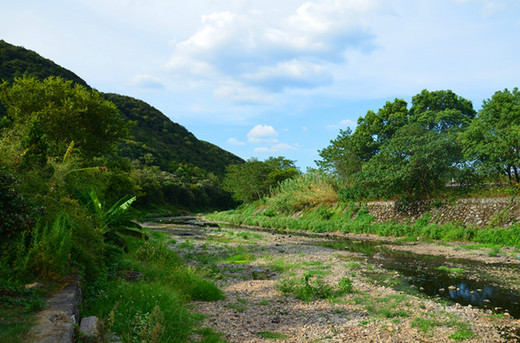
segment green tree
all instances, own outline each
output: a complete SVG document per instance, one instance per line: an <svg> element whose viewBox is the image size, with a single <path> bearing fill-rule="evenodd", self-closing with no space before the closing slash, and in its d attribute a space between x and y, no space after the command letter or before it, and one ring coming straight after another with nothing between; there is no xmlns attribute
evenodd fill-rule
<svg viewBox="0 0 520 343"><path fill-rule="evenodd" d="M427 198L436 190L443 187L454 167L451 163L450 146L452 142L449 136L430 131L417 124L409 124L397 131L392 139L381 147L381 151L368 162L364 166L362 171L356 175L359 184L365 187L372 196L376 197L409 199Z"/></svg>
<svg viewBox="0 0 520 343"><path fill-rule="evenodd" d="M85 87L56 77L50 77L42 81L29 77L22 78L16 78L12 84L5 82L0 86L0 101L6 109L7 117L14 122L14 126L22 130L31 126L33 122L37 122L41 135L45 135L49 148L49 156L55 157L64 155L68 146L73 141L80 155L86 158L90 158L112 152L116 142L127 135L130 124L120 116L116 106L102 97L98 92L89 90Z"/></svg>
<svg viewBox="0 0 520 343"><path fill-rule="evenodd" d="M367 160L371 157L376 154L380 146L391 139L397 130L402 127L407 123L408 115L407 102L401 99L396 99L392 102L388 101L378 112L368 111L365 117L360 117L358 120L358 125L353 137L361 142L365 141L366 147L362 150L366 150L367 156L364 156Z"/></svg>
<svg viewBox="0 0 520 343"><path fill-rule="evenodd" d="M330 145L318 152L322 160L315 161L318 167L328 173L344 181L349 179L353 175L361 170L361 164L362 162L356 150L355 142L353 142L352 133L351 129L349 128L346 130L340 130L340 133L336 139L330 141Z"/></svg>
<svg viewBox="0 0 520 343"><path fill-rule="evenodd" d="M430 130L447 133L463 129L467 127L475 116L476 112L473 108L471 101L458 96L450 90L430 91L424 90L412 98L412 106L410 109L410 121L415 122Z"/></svg>
<svg viewBox="0 0 520 343"><path fill-rule="evenodd" d="M378 153L382 145L390 140L397 130L406 125L408 118L408 114L407 103L401 99L396 99L392 102L388 101L384 106L376 112L369 110L365 116L358 119L357 127L353 134L350 129L342 130L336 139L330 141L330 145L319 152L322 160L316 162L321 169L338 177L344 181L350 180L353 175L361 170L363 164L367 162Z"/></svg>
<svg viewBox="0 0 520 343"><path fill-rule="evenodd" d="M223 186L225 190L231 193L234 199L238 201L249 202L260 199L269 193L270 190L284 180L295 177L299 173L295 166L293 161L280 157L276 158L272 157L264 161L260 161L254 158L250 159L243 164L231 165L227 166L227 173L223 181Z"/></svg>
<svg viewBox="0 0 520 343"><path fill-rule="evenodd" d="M520 183L520 91L515 87L512 92L508 90L498 91L489 99L484 101L483 106L467 130L460 135L459 140L463 147L465 157L470 161L485 175L507 175L510 182Z"/></svg>
<svg viewBox="0 0 520 343"><path fill-rule="evenodd" d="M430 196L459 174L459 166L464 166L464 161L461 145L457 141L458 134L466 129L474 116L475 112L470 101L458 96L450 90L430 92L424 89L420 94L413 97L407 124L396 129L390 138L382 143L379 151L364 167L362 172L357 175L359 183L370 189L375 196L408 198L406 199L426 198Z"/></svg>

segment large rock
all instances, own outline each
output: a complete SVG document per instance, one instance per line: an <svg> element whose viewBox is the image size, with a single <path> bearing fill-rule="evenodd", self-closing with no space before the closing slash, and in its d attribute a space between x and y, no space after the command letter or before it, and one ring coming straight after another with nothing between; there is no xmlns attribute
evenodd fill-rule
<svg viewBox="0 0 520 343"><path fill-rule="evenodd" d="M99 340L100 332L99 319L95 316L90 316L88 317L82 318L80 326L80 331L82 334L86 343L94 343Z"/></svg>

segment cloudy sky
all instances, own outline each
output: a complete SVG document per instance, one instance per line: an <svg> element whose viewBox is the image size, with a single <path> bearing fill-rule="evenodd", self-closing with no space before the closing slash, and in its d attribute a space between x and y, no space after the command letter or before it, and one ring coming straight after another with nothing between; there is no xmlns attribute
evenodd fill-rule
<svg viewBox="0 0 520 343"><path fill-rule="evenodd" d="M192 132L199 138L213 143L244 158L282 156L295 160L303 171L319 158L318 152L337 136L340 129L353 128L359 116L383 106L386 101L401 98L408 101L423 89L433 90L448 89L472 101L476 110L496 91L520 86L520 1L516 0L301 0L48 0L1 0L0 21L0 39L35 51L76 73L99 91L117 93L143 99Z"/></svg>

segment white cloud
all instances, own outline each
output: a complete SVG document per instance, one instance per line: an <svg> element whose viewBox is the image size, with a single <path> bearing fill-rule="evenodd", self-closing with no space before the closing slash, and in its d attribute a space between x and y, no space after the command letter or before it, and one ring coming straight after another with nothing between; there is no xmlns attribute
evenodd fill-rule
<svg viewBox="0 0 520 343"><path fill-rule="evenodd" d="M296 150L296 147L292 145L285 143L278 143L268 147L258 147L254 149L255 154L256 153L281 153L286 151L295 150Z"/></svg>
<svg viewBox="0 0 520 343"><path fill-rule="evenodd" d="M327 66L319 64L296 60L279 62L276 66L268 66L259 68L254 74L245 74L244 79L252 83L274 91L279 91L285 88L314 88L323 85L330 85L333 81L333 77Z"/></svg>
<svg viewBox="0 0 520 343"><path fill-rule="evenodd" d="M272 126L266 125L262 125L258 124L247 134L248 142L256 144L275 143L279 142L277 138L279 134Z"/></svg>
<svg viewBox="0 0 520 343"><path fill-rule="evenodd" d="M214 91L213 95L219 99L228 100L238 104L269 104L273 102L273 98L272 95L267 94L259 89L250 87L246 87L236 82L232 82L221 86Z"/></svg>
<svg viewBox="0 0 520 343"><path fill-rule="evenodd" d="M245 142L240 141L237 139L233 137L232 137L227 140L227 142L228 144L236 146L242 146L246 144Z"/></svg>
<svg viewBox="0 0 520 343"><path fill-rule="evenodd" d="M326 128L329 129L340 129L348 127L352 129L353 129L357 126L356 122L353 121L349 119L345 119L336 124L327 125Z"/></svg>
<svg viewBox="0 0 520 343"><path fill-rule="evenodd" d="M240 102L244 98L236 91L229 91L221 80L230 80L244 87L261 87L272 92L279 92L289 88L312 88L331 84L334 79L329 65L344 63L347 50L369 51L374 45L374 38L369 27L363 20L363 15L377 10L379 0L350 0L344 1L326 0L314 3L307 2L298 7L295 12L275 21L270 18L270 12L264 11L233 12L229 11L215 12L202 16L200 28L188 38L177 43L173 54L166 68L176 74L203 76L213 79L217 85L216 95Z"/></svg>
<svg viewBox="0 0 520 343"><path fill-rule="evenodd" d="M157 78L152 76L143 74L135 75L131 82L133 86L142 88L151 89L160 89L164 88L164 84Z"/></svg>

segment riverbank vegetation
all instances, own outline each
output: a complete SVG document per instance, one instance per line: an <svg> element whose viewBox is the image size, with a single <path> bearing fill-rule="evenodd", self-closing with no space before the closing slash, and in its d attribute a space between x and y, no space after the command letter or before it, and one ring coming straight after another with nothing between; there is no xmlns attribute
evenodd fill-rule
<svg viewBox="0 0 520 343"><path fill-rule="evenodd" d="M364 117L360 117L355 131L345 130L325 148L319 152L321 159L316 162L320 169L292 175L257 198L236 198L243 202L238 209L210 215L210 218L234 223L283 229L287 228L320 232L368 233L386 236L408 237L412 239L456 240L520 247L520 225L515 224L507 228L499 228L503 221L493 220L484 228L455 222L438 226L428 212L412 223L376 223L365 207L368 201L395 200L404 203L420 200L429 200L441 207L443 203L455 202L460 198L505 196L514 199L519 195L520 147L520 92L516 89L496 92L490 99L486 100L478 113L474 110L471 102L449 91L423 91L412 98L411 108L403 99L396 99L377 111L368 111ZM255 182L245 182L250 193L255 193ZM236 172L230 168L228 177L233 176ZM255 173L247 173L243 178Z"/></svg>
<svg viewBox="0 0 520 343"><path fill-rule="evenodd" d="M0 118L0 342L20 342L31 326L31 314L43 307L44 297L65 286L71 274L79 274L86 302L85 309L108 320L105 327L125 336L125 341L139 341L145 334L147 341L185 341L197 328L196 316L187 311L186 302L190 300L214 300L221 296L219 289L200 271L188 267L160 241L165 240L144 229L135 222L137 215L151 208L166 211L208 208L224 208L233 202L229 194L222 189L220 178L191 164L171 163L174 172L162 170L151 162L144 165L119 153L122 142L127 142L134 124L121 115L117 107L99 93L84 86L55 77L39 80L32 77L21 77L0 85L0 101L4 114ZM124 271L142 274L144 279L130 284L121 276ZM39 282L38 290L25 289L24 285ZM135 301L119 303L122 296ZM114 315L118 322L109 324L110 320ZM131 210L136 204L139 211Z"/></svg>

